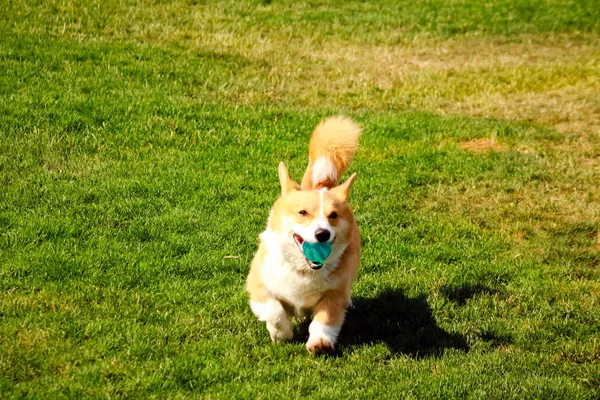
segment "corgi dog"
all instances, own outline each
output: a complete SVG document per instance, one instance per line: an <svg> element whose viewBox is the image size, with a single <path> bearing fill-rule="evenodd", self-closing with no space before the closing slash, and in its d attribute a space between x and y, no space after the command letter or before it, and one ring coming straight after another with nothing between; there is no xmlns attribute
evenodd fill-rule
<svg viewBox="0 0 600 400"><path fill-rule="evenodd" d="M339 180L349 166L357 149L361 128L349 118L338 116L323 120L315 129L309 143L309 163L300 186L291 178L284 163L279 164L278 172L281 189L281 195L271 210L265 231L260 234L260 244L252 262L246 284L251 309L260 321L265 322L271 338L275 342L291 340L293 336L291 318L312 317L306 349L312 353L330 353L334 351L337 338L344 321L346 310L350 304L351 286L357 275L360 255L360 237L356 221L348 205L349 192L357 174L353 174L343 183L338 185ZM305 248L309 246L326 248L325 259L321 261L309 261Z"/></svg>

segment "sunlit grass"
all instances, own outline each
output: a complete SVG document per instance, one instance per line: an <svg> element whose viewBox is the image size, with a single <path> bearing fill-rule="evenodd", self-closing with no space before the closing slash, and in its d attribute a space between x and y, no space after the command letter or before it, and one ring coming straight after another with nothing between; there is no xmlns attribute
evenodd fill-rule
<svg viewBox="0 0 600 400"><path fill-rule="evenodd" d="M598 9L593 2L533 4L518 0L498 2L145 2L13 2L0 5L0 379L2 397L285 398L597 398L599 384L599 190L600 50ZM305 169L307 140L313 127L324 115L349 114L366 128L352 171L359 174L350 199L361 228L363 259L354 292L356 308L349 314L337 358L313 358L303 348L307 328L299 324L295 343L275 346L249 309L242 284L271 204L278 194L276 166L283 159L298 180Z"/></svg>

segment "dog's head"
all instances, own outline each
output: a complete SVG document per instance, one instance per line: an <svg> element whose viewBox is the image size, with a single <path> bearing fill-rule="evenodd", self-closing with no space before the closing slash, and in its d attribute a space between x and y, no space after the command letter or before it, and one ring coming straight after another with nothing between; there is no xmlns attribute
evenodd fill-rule
<svg viewBox="0 0 600 400"><path fill-rule="evenodd" d="M338 258L348 244L354 217L348 206L349 191L355 179L355 173L339 186L330 189L310 190L302 190L298 184L292 180L285 166L282 162L279 166L279 178L281 186L281 196L275 203L269 221L269 229L277 234L286 250L294 258L302 258L308 267L314 270L322 268L305 258L302 247L304 242L316 243L321 242L329 242L332 246L332 252L328 260Z"/></svg>

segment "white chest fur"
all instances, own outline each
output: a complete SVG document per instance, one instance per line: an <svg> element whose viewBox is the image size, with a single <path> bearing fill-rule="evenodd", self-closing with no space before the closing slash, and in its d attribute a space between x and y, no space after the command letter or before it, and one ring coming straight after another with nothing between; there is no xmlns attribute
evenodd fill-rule
<svg viewBox="0 0 600 400"><path fill-rule="evenodd" d="M291 238L283 237L272 231L266 230L261 235L261 239L266 247L267 253L261 268L261 276L263 283L270 293L292 305L298 311L314 307L325 291L336 288L340 282L330 275L337 265L344 248L338 248L334 245L334 250L321 270L313 271L308 267L304 258Z"/></svg>

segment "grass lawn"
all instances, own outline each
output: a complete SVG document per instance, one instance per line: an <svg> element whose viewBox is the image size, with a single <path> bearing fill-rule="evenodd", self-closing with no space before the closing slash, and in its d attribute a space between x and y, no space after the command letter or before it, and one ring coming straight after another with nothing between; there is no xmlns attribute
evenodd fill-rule
<svg viewBox="0 0 600 400"><path fill-rule="evenodd" d="M253 398L600 399L600 9L596 0L309 1L117 1L11 0L0 3L0 398ZM307 327L299 324L295 343L272 345L265 327L251 314L242 285L270 208L279 193L276 164L283 159L298 180L306 167L308 136L321 117L340 113L353 117L365 127L360 149L350 171L359 173L351 197L363 241L361 269L353 291L355 308L349 313L336 357L312 357L304 349Z"/></svg>

